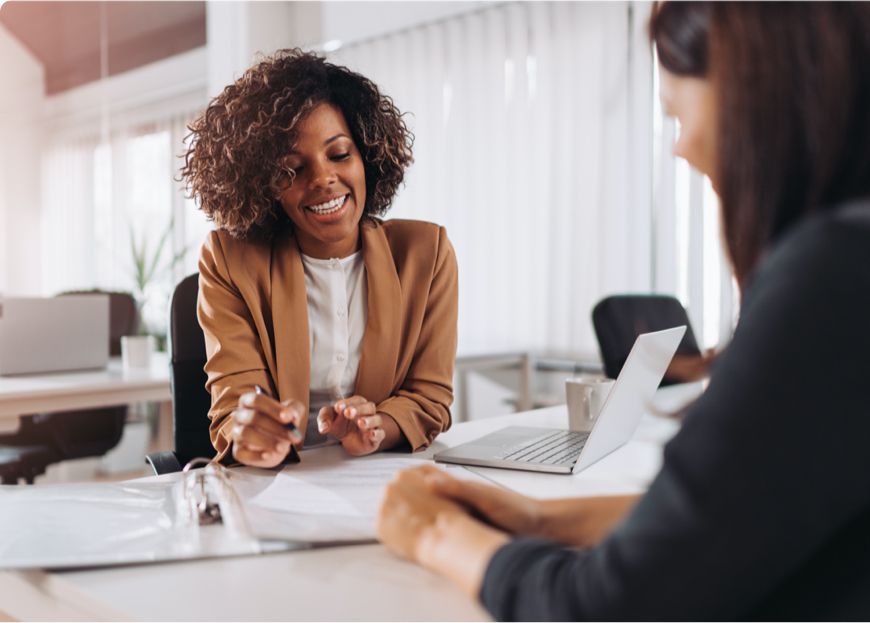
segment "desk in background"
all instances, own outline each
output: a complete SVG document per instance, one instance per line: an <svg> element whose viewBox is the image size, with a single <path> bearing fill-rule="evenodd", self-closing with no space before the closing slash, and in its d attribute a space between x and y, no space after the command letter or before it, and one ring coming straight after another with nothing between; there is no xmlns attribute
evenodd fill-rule
<svg viewBox="0 0 870 623"><path fill-rule="evenodd" d="M395 557L378 544L203 561L64 572L0 572L0 611L17 619L114 620L489 620L485 611L445 579ZM503 485L538 498L642 492L661 465L661 447L679 428L674 420L645 416L632 442L576 475L553 475L474 467L474 471ZM461 424L439 437L430 449L415 456L425 463L434 451L462 443L505 425L566 426L567 414L564 406L495 417ZM658 410L672 411L699 393L700 384L659 389L655 405ZM159 478L177 478L173 473Z"/></svg>
<svg viewBox="0 0 870 623"><path fill-rule="evenodd" d="M469 377L473 374L486 376L506 371L513 380L503 386L513 388L514 394L510 400L513 406L510 411L522 412L542 407L564 404L564 378L578 374L602 374L603 368L597 358L566 353L554 353L519 350L494 351L483 349L464 349L457 354L455 367L453 416L455 422L466 422L480 415L473 412L469 392ZM541 381L545 375L556 373L557 381L555 391L551 388L542 394Z"/></svg>
<svg viewBox="0 0 870 623"><path fill-rule="evenodd" d="M0 376L0 431L15 431L20 416L29 414L55 412L129 404L141 401L153 401L161 404L158 431L157 450L172 450L171 398L168 361L166 353L154 353L149 369L126 371L122 369L120 358L112 357L106 369L29 375Z"/></svg>

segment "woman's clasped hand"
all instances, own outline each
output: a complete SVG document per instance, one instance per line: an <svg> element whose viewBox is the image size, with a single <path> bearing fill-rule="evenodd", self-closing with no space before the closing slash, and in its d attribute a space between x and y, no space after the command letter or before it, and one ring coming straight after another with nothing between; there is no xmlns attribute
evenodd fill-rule
<svg viewBox="0 0 870 623"><path fill-rule="evenodd" d="M318 431L322 434L328 434L339 441L349 455L360 456L376 452L386 437L385 426L395 425L394 421L377 413L376 405L362 396L356 395L338 400L334 404L321 408L317 417Z"/></svg>

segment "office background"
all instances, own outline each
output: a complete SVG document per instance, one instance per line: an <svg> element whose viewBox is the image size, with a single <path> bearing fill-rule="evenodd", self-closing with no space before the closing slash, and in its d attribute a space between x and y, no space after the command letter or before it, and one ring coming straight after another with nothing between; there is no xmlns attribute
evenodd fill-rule
<svg viewBox="0 0 870 623"><path fill-rule="evenodd" d="M389 216L431 220L446 225L460 260L460 354L518 349L564 354L578 359L598 356L588 311L599 298L615 291L675 293L687 308L702 345L717 346L730 336L735 306L733 282L721 255L715 198L708 184L669 154L676 128L659 110L655 67L644 29L650 5L640 2L273 2L73 3L7 2L0 10L0 135L0 293L49 296L63 290L95 287L141 291L146 321L155 332L165 331L166 304L174 282L195 270L199 244L210 226L176 180L188 122L261 53L295 45L318 50L370 77L395 99L416 135L415 162ZM135 274L134 251L157 269L147 282Z"/></svg>

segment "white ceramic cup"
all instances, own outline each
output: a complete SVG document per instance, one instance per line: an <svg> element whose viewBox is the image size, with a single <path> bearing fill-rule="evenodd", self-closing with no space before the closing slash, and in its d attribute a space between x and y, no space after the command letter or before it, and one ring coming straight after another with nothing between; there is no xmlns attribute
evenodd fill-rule
<svg viewBox="0 0 870 623"><path fill-rule="evenodd" d="M151 354L154 349L154 337L150 335L121 336L121 352L123 369L127 370L147 368L150 366Z"/></svg>
<svg viewBox="0 0 870 623"><path fill-rule="evenodd" d="M587 376L566 379L566 394L569 424L569 429L574 431L589 432L599 414L614 383L612 379L600 377Z"/></svg>

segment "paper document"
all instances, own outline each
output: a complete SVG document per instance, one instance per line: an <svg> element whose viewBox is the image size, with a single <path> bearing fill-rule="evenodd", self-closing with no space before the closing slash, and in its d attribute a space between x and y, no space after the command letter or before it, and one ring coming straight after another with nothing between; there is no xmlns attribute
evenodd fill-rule
<svg viewBox="0 0 870 623"><path fill-rule="evenodd" d="M398 471L426 464L445 469L429 460L385 454L357 458L349 457L339 446L307 451L301 463L288 466L275 475L262 470L242 469L231 470L231 481L243 504L252 533L259 538L285 539L315 543L351 542L374 540L377 514L385 487ZM460 467L446 470L456 477L490 482Z"/></svg>

